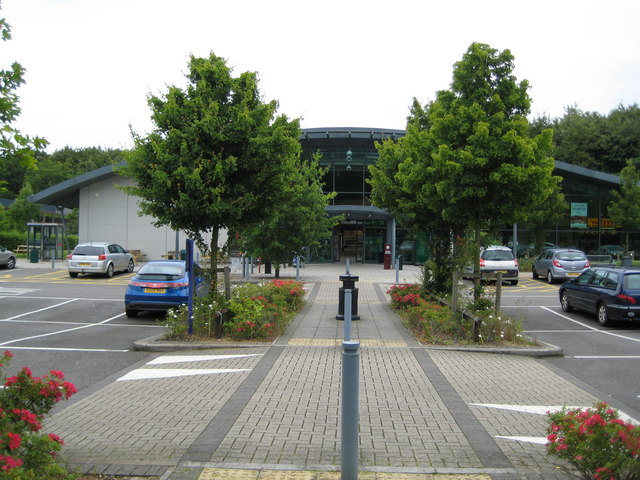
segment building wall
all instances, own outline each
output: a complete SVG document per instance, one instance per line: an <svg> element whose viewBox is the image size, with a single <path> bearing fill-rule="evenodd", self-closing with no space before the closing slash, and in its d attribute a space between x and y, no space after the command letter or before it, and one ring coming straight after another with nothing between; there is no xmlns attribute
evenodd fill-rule
<svg viewBox="0 0 640 480"><path fill-rule="evenodd" d="M133 183L126 177L115 176L81 188L80 193L79 218L79 242L104 241L119 243L125 248L131 250L139 250L147 256L147 260L159 260L170 251L174 251L176 242L176 232L168 227L153 227L153 217L138 215L138 199L125 193L117 186L129 186ZM182 231L179 236L180 250L185 248L187 235ZM226 244L226 232L220 232L219 246ZM196 259L202 256L201 252L196 251ZM206 235L205 239L208 243L211 235Z"/></svg>

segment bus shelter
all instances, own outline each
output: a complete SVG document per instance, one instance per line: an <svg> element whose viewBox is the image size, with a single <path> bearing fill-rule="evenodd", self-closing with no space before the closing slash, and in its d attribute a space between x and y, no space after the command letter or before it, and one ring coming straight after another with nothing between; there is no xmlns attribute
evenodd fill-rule
<svg viewBox="0 0 640 480"><path fill-rule="evenodd" d="M66 230L64 224L50 223L29 223L28 227L27 248L30 262L35 263L52 259L62 260L66 243Z"/></svg>

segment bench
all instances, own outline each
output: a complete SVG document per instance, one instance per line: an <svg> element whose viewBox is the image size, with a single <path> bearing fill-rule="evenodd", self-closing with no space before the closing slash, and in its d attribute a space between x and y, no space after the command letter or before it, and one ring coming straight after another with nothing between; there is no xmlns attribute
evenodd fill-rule
<svg viewBox="0 0 640 480"><path fill-rule="evenodd" d="M16 250L15 248L15 253L27 253L28 251L28 246L26 245L17 245Z"/></svg>

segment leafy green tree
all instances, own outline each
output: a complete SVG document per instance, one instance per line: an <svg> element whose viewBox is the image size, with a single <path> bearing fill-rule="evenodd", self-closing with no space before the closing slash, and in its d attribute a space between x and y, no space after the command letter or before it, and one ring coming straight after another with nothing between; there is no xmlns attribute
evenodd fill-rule
<svg viewBox="0 0 640 480"><path fill-rule="evenodd" d="M452 240L463 225L472 232L477 272L482 231L493 231L505 225L523 221L530 217L531 207L549 198L556 190L559 178L553 177L552 131L545 130L534 138L529 137L527 116L530 109L527 81L517 82L513 73L513 57L508 50L500 52L484 44L473 43L455 66L450 90L436 92L436 100L419 110L415 106L407 127L407 135L394 147L379 150L382 164L399 162L395 178L404 194L399 200L402 210L413 210L420 227L426 230L436 225ZM375 191L375 174L372 169L373 185ZM395 159L388 159L390 149Z"/></svg>
<svg viewBox="0 0 640 480"><path fill-rule="evenodd" d="M125 189L130 193L140 197L140 211L156 218L155 224L186 231L203 252L211 254L213 283L216 284L219 230L240 231L267 218L286 180L291 174L301 150L299 139L300 129L298 120L290 121L284 114L276 117L277 101L263 102L260 97L257 73L246 72L235 78L223 59L212 53L208 58L190 57L186 90L172 85L164 96L150 95L148 99L155 127L147 137L134 136L135 148L127 158L127 163L122 172L134 180L137 185ZM211 232L210 245L205 244L205 232Z"/></svg>
<svg viewBox="0 0 640 480"><path fill-rule="evenodd" d="M13 226L17 230L26 230L27 223L37 221L40 216L40 205L29 202L28 197L32 195L33 191L30 184L27 182L20 191L18 196L8 208L7 213Z"/></svg>
<svg viewBox="0 0 640 480"><path fill-rule="evenodd" d="M340 222L341 217L327 217L325 209L329 202L336 194L323 195L322 177L325 172L319 167L317 159L311 162L298 161L288 180L278 194L279 200L274 207L273 211L260 222L243 231L242 236L246 251L275 265L275 278L279 277L280 265L290 264L295 253L300 254L303 246L313 247L319 246L322 239L330 238L332 228Z"/></svg>
<svg viewBox="0 0 640 480"><path fill-rule="evenodd" d="M554 125L555 157L558 160L596 170L606 171L604 158L607 150L608 138L606 124L606 118L597 112L583 112L576 105L566 108L564 117Z"/></svg>
<svg viewBox="0 0 640 480"><path fill-rule="evenodd" d="M14 163L30 168L34 168L36 164L35 151L43 150L48 143L45 139L38 137L30 137L22 133L12 125L21 112L19 105L19 98L16 91L24 82L25 69L15 61L9 68L0 70L0 167ZM11 29L5 18L0 18L0 38L4 41L11 40Z"/></svg>
<svg viewBox="0 0 640 480"><path fill-rule="evenodd" d="M608 206L608 213L615 223L626 231L625 244L625 249L628 253L630 247L629 240L629 230L640 230L640 159L627 160L627 165L620 171L620 191L613 190L611 193L614 199Z"/></svg>

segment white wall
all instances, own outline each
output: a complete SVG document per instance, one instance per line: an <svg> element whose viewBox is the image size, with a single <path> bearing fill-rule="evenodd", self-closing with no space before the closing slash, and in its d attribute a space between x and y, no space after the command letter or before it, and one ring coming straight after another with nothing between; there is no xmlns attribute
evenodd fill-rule
<svg viewBox="0 0 640 480"><path fill-rule="evenodd" d="M79 210L79 242L104 241L119 243L125 248L131 250L139 250L146 255L148 260L159 260L169 251L175 251L176 233L168 227L154 227L152 223L153 217L138 215L138 199L123 192L117 186L127 186L133 183L126 177L115 176L82 188L79 193L80 197ZM185 249L186 234L182 231L179 236L180 249ZM219 246L226 244L227 234L220 231ZM209 242L211 235L207 234L204 239Z"/></svg>

